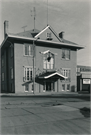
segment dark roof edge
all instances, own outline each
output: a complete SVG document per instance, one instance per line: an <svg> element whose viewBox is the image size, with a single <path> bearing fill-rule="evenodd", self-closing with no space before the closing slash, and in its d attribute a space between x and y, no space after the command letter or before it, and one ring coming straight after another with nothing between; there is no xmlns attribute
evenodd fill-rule
<svg viewBox="0 0 91 135"><path fill-rule="evenodd" d="M67 46L65 45L72 47L80 49L81 49L85 48L82 46L74 45L66 43L60 42L55 42L43 40L33 38L20 36L12 35L8 34L10 35L7 35L7 36L2 43L1 46L2 47L4 43L5 43L8 38L15 38L23 40L28 40L40 42L51 43L59 45L62 45Z"/></svg>

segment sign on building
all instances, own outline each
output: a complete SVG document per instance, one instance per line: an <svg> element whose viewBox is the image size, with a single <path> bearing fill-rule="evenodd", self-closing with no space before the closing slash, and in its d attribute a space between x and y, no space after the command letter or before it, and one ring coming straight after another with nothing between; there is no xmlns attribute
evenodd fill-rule
<svg viewBox="0 0 91 135"><path fill-rule="evenodd" d="M90 79L83 79L83 84L90 84Z"/></svg>

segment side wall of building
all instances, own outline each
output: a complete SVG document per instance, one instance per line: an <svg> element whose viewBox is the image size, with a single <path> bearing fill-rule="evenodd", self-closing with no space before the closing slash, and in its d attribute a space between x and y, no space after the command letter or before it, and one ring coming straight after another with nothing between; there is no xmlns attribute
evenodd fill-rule
<svg viewBox="0 0 91 135"><path fill-rule="evenodd" d="M12 45L12 57L11 54L11 47L9 46L3 50L1 51L3 52L1 58L1 79L2 77L1 82L2 82L1 85L1 91L3 92L7 92L11 93L15 91L14 86L14 57L13 53L14 49Z"/></svg>
<svg viewBox="0 0 91 135"><path fill-rule="evenodd" d="M31 56L24 56L24 49L23 51L24 47L24 44L20 44L16 43L14 45L14 58L15 72L14 70L15 74L15 93L25 93L25 86L23 84L25 83L24 78L24 67L27 66L32 67L33 63L33 59L32 61L33 57ZM29 86L29 92L33 91L32 90L32 83L30 83Z"/></svg>

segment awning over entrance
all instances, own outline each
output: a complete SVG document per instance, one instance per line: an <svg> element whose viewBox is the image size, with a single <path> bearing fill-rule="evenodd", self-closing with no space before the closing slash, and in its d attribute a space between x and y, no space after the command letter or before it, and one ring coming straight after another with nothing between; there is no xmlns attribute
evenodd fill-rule
<svg viewBox="0 0 91 135"><path fill-rule="evenodd" d="M50 72L46 71L48 72L42 73L38 76L35 77L35 82L38 82L38 80L43 80L44 82L45 79L51 81L49 80L53 81L51 80L55 81L54 80L59 78L62 80L67 79L68 78L59 73L55 71L48 71ZM25 85L33 82L33 80L29 80L29 81L23 83L22 85ZM42 84L42 81L41 82Z"/></svg>
<svg viewBox="0 0 91 135"><path fill-rule="evenodd" d="M66 77L61 74L57 72L47 72L43 74L38 77L40 79L49 79L49 78L57 76L59 78L63 79L63 80L68 78Z"/></svg>

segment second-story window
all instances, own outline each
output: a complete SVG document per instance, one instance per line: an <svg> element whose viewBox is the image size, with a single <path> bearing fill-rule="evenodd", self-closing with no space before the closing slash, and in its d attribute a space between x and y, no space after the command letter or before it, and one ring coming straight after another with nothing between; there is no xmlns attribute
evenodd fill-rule
<svg viewBox="0 0 91 135"><path fill-rule="evenodd" d="M28 44L25 44L24 47L24 54L25 56L29 56L33 55L33 46Z"/></svg>
<svg viewBox="0 0 91 135"><path fill-rule="evenodd" d="M54 54L53 54L49 52L49 53L44 54L43 59L43 68L46 69L54 69Z"/></svg>
<svg viewBox="0 0 91 135"><path fill-rule="evenodd" d="M70 60L70 50L68 49L62 49L62 59L69 60Z"/></svg>

